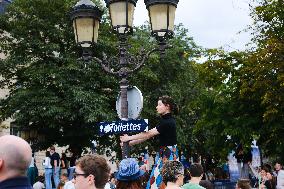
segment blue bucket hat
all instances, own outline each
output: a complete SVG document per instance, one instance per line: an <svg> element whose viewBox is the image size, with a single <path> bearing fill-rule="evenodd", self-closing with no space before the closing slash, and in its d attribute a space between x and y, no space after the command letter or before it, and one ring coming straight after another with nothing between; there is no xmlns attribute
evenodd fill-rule
<svg viewBox="0 0 284 189"><path fill-rule="evenodd" d="M128 159L124 159L120 162L119 169L116 175L116 179L120 181L131 181L136 180L145 173L144 171L140 169L138 164L136 160L133 158L126 158Z"/></svg>

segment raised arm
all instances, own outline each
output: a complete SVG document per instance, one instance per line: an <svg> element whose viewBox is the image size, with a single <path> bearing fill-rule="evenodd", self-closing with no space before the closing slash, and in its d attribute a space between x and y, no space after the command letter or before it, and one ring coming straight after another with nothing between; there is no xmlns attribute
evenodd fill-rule
<svg viewBox="0 0 284 189"><path fill-rule="evenodd" d="M154 128L148 131L144 132L142 132L134 135L128 136L130 135L124 135L120 137L121 142L125 142L130 141L130 146L132 142L132 145L137 144L149 139L150 138L154 136L159 134L159 133L156 128Z"/></svg>
<svg viewBox="0 0 284 189"><path fill-rule="evenodd" d="M129 145L132 146L137 145L135 144L139 144L147 140L148 139L140 139L136 140L133 140L129 141Z"/></svg>

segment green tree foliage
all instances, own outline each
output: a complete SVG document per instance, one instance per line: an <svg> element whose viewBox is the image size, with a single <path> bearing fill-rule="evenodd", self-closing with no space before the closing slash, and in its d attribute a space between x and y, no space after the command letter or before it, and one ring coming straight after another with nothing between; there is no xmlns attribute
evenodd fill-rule
<svg viewBox="0 0 284 189"><path fill-rule="evenodd" d="M284 150L284 141L282 140L284 133L284 73L284 2L281 0L269 0L265 1L261 1L253 10L251 14L255 21L255 23L252 28L254 31L254 41L258 45L254 52L249 55L247 70L251 77L244 78L241 93L242 96L249 96L258 100L263 110L262 113L262 127L260 133L259 143L263 147L264 151L267 155L275 155L284 157L283 148Z"/></svg>
<svg viewBox="0 0 284 189"><path fill-rule="evenodd" d="M199 98L200 104L200 118L197 123L194 131L195 135L201 135L204 139L203 143L204 147L208 152L216 157L225 159L230 151L234 149L238 143L242 143L245 147L249 148L253 139L258 135L258 130L262 123L261 120L262 117L259 104L260 102L253 98L249 99L245 96L241 96L240 94L243 78L245 74L245 69L244 65L246 61L246 53L235 52L227 53L220 50L210 50L208 53L209 60L200 66L200 78L202 78L205 87Z"/></svg>
<svg viewBox="0 0 284 189"><path fill-rule="evenodd" d="M251 28L254 34L253 41L256 45L256 47L246 52L233 52L229 53L212 49L207 51L206 57L209 59L204 64L200 65L200 79L202 79L206 87L199 99L201 104L201 115L195 130L195 135L202 134L207 139L205 142L206 149L224 158L230 150L234 149L237 143L242 143L249 149L252 139L256 139L265 155L270 157L277 156L283 156L283 136L284 132L283 123L284 92L283 77L284 71L283 46L284 32L283 23L284 17L283 10L283 1L256 1L259 3L253 7L251 15L254 20L254 24Z"/></svg>
<svg viewBox="0 0 284 189"><path fill-rule="evenodd" d="M80 148L92 146L91 141L96 139L101 149L108 147L117 151L118 149L117 137L99 137L95 126L96 122L117 120L115 102L119 89L118 79L103 72L101 67L94 61L87 63L77 60L80 49L76 47L70 19L68 14L75 1L65 0L60 1L22 0L15 0L9 8L6 14L0 17L0 46L1 52L6 54L8 58L1 60L0 69L1 80L0 87L9 87L10 95L0 101L0 115L1 120L12 117L20 128L28 128L35 129L46 137L44 142L39 142L34 148L43 149L53 144L76 146ZM155 109L157 98L161 95L167 94L173 96L181 106L181 113L177 118L180 127L179 137L184 145L188 139L184 134L186 130L189 133L188 125L193 119L189 115L193 115L191 105L198 92L196 88L197 77L193 58L198 55L199 49L187 35L187 31L180 24L176 29L176 35L169 43L174 46L166 52L166 56L161 59L156 53L150 57L143 69L131 77L130 84L138 86L144 94L144 107L141 117L150 119L150 127L154 127L158 120ZM100 26L98 44L93 48L95 56L102 57L102 51L111 56L116 56L117 52L116 47L117 38L112 34L109 20L105 15ZM148 51L157 43L150 36L149 26L143 26L135 29L134 34L129 40L132 47L129 51L136 53L142 45ZM151 147L155 143L153 139L147 144Z"/></svg>
<svg viewBox="0 0 284 189"><path fill-rule="evenodd" d="M68 145L90 146L91 139L96 139L95 131L92 127L96 121L114 119L114 94L106 94L104 89L115 86L115 79L107 76L96 63L86 64L77 60L78 54L78 50L75 45L69 13L76 1L35 1L27 0L29 1L16 0L11 5L5 15L1 16L1 51L7 55L6 59L1 61L1 88L5 86L9 88L10 92L9 96L5 99L1 101L1 120L12 117L20 128L28 128L35 129L45 135L45 142L34 148L44 148L52 144ZM113 43L110 41L103 41L102 46L110 52L113 48ZM102 25L102 31L111 26L104 21ZM103 40L107 35L110 40L112 36L105 32L101 34Z"/></svg>

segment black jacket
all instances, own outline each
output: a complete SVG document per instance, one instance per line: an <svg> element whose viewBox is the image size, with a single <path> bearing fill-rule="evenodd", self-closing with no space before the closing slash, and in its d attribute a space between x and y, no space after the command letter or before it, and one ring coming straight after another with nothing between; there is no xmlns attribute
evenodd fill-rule
<svg viewBox="0 0 284 189"><path fill-rule="evenodd" d="M27 177L21 176L23 177L17 177L8 179L1 182L0 183L0 189L33 189Z"/></svg>

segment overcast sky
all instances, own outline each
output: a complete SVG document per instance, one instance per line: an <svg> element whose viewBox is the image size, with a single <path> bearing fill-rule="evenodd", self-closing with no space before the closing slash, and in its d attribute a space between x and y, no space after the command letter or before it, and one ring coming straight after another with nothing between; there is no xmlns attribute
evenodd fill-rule
<svg viewBox="0 0 284 189"><path fill-rule="evenodd" d="M249 7L248 0L179 0L176 15L175 24L182 23L189 31L189 35L193 37L197 45L208 48L217 48L222 46L227 50L233 50L237 49L241 50L245 50L245 44L249 42L250 37L248 33L244 33L238 34L238 32L243 30L253 22L249 16ZM134 24L135 26L143 24L148 18L148 14L143 0L139 0L136 6L134 18Z"/></svg>

